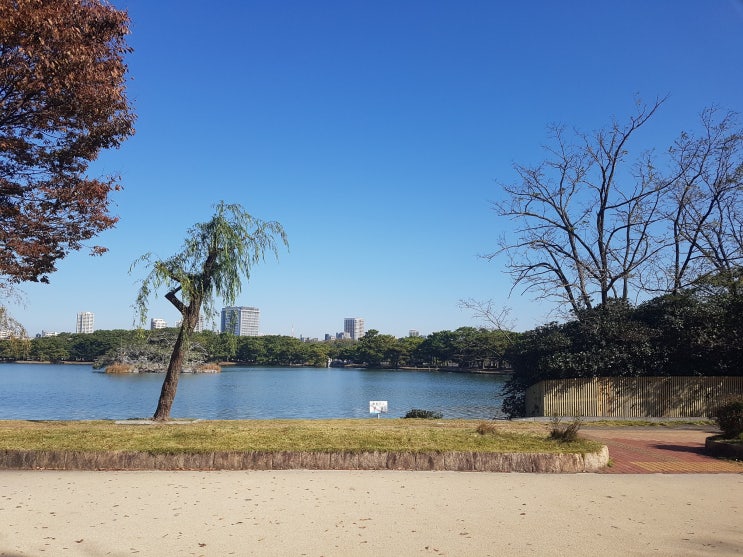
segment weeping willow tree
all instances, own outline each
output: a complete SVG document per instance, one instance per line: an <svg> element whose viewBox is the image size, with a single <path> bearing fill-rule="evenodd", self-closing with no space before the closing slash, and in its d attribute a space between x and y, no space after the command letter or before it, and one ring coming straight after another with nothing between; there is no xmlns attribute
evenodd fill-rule
<svg viewBox="0 0 743 557"><path fill-rule="evenodd" d="M221 202L215 206L215 213L209 221L196 224L188 230L185 242L180 252L164 260L155 259L149 253L140 257L132 266L145 265L150 271L141 283L135 306L140 323L145 324L149 300L154 293L165 288L165 298L181 313L182 321L172 352L156 410L153 419L161 421L168 420L177 389L179 376L190 339L198 322L200 312L213 312L216 301L221 299L228 305L232 305L241 291L244 280L248 280L253 266L263 260L267 251L278 257L278 249L282 243L288 247L286 235L282 226L276 221L263 221L250 216L240 205Z"/></svg>

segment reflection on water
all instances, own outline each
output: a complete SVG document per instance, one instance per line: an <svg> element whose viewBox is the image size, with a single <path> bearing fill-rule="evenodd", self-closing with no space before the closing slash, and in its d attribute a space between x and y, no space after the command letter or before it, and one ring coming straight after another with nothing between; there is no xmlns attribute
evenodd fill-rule
<svg viewBox="0 0 743 557"><path fill-rule="evenodd" d="M171 416L208 419L369 418L369 400L388 400L390 417L401 417L410 409L417 408L441 412L445 418L467 418L486 419L501 416L502 388L506 379L502 376L473 374L351 369L225 367L221 374L182 375ZM159 374L110 375L95 372L87 365L0 364L0 419L60 420L141 418L153 415L164 376Z"/></svg>

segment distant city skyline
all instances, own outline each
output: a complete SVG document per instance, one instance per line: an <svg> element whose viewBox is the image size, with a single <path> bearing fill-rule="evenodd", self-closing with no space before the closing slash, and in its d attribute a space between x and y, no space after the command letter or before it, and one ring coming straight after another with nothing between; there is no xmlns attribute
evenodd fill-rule
<svg viewBox="0 0 743 557"><path fill-rule="evenodd" d="M220 326L211 328L216 332L225 332L229 330L239 336L264 336L259 327L260 317L260 309L250 306L231 306L222 308L220 315ZM336 338L346 338L357 340L363 337L366 331L364 318L359 317L343 318L343 330L335 333L324 332L320 335L312 336L300 334L286 336L292 336L303 339ZM91 312L77 312L75 333L89 333L94 331L95 314ZM149 322L150 331L170 327L165 319L153 317ZM61 332L69 332L64 330L51 332L48 328L36 333L27 330L29 337L55 336ZM198 332L207 329L204 316L200 314L198 326L194 329ZM421 336L420 332L416 329L409 329L406 336ZM181 320L174 322L173 327L180 327ZM0 329L0 340L5 332ZM379 331L384 334L390 334L383 331Z"/></svg>

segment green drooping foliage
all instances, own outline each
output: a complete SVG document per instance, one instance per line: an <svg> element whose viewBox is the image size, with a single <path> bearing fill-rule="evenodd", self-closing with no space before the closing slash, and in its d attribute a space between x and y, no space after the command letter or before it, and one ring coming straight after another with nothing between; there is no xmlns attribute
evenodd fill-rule
<svg viewBox="0 0 743 557"><path fill-rule="evenodd" d="M275 221L264 221L251 216L240 205L221 202L215 206L215 212L209 221L195 224L187 231L185 240L180 252L165 260L154 260L152 254L145 254L132 264L132 269L141 264L150 270L142 281L135 305L142 324L146 321L149 299L161 286L169 291L166 297L181 313L191 305L199 306L190 329L194 329L200 310L207 314L213 312L215 300L222 299L228 304L234 303L242 288L244 282L248 282L253 267L265 258L266 253L272 253L278 257L278 250L281 245L288 246L286 235L281 225ZM181 296L182 300L174 298L176 294Z"/></svg>
<svg viewBox="0 0 743 557"><path fill-rule="evenodd" d="M685 291L679 294L661 296L635 307L622 300L613 300L590 310L582 310L576 319L563 324L552 323L521 334L505 355L515 371L507 385L503 411L512 417L524 415L524 390L537 382L548 379L627 376L716 375L743 375L743 299L726 291L711 294L698 291Z"/></svg>

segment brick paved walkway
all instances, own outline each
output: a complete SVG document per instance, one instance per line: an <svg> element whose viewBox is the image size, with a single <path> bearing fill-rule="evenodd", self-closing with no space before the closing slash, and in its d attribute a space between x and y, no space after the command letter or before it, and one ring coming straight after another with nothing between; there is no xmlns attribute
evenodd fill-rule
<svg viewBox="0 0 743 557"><path fill-rule="evenodd" d="M599 441L607 445L612 465L601 472L615 474L672 473L743 473L743 462L719 459L704 454L704 446L706 438L716 433L713 429L659 428L634 428L625 427L601 429L586 428L581 431L582 436Z"/></svg>

